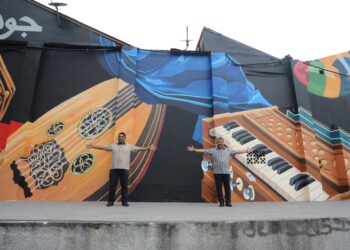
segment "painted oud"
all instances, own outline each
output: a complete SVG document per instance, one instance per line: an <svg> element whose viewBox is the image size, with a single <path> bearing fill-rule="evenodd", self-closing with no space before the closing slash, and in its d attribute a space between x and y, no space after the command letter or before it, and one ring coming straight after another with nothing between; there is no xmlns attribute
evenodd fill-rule
<svg viewBox="0 0 350 250"><path fill-rule="evenodd" d="M108 145L115 141L116 135L123 130L127 135L127 142L145 147L157 143L163 122L165 111L165 105L149 105L141 102L135 94L133 87L118 79L111 79L95 86L60 104L32 123L28 122L8 138L6 149L0 153L0 200L19 200L23 199L44 200L100 200L107 196L108 177L111 157L110 152L85 148L89 141L99 145ZM130 170L129 188L133 190L145 174L154 152L143 151L132 155Z"/></svg>

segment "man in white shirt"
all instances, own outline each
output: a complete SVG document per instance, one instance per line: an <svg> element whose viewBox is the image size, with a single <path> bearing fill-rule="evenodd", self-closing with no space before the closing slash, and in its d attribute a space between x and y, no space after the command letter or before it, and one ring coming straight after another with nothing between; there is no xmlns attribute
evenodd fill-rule
<svg viewBox="0 0 350 250"><path fill-rule="evenodd" d="M106 146L102 146L92 145L91 143L87 144L87 148L92 148L100 150L111 151L112 153L112 158L109 177L109 196L107 206L114 206L116 188L119 178L121 183L121 200L123 206L129 206L127 199L128 187L128 179L130 164L130 156L131 152L146 150L156 150L156 148L153 144L149 147L138 147L134 145L125 143L126 135L123 131L118 134L118 143L114 143L110 145Z"/></svg>

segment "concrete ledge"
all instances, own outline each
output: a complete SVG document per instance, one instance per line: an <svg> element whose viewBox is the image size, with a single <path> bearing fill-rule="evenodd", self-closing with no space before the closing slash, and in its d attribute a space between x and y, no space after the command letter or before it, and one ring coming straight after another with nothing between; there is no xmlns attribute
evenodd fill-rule
<svg viewBox="0 0 350 250"><path fill-rule="evenodd" d="M218 208L215 204L199 203L132 203L130 208L119 207L106 208L104 203L28 202L30 203L16 202L14 203L0 203L0 249L91 249L221 249L345 249L350 249L350 213L348 202L296 203L256 203L240 204L233 208ZM304 218L314 210L312 218L308 219ZM271 220L272 212L276 213L275 218ZM21 209L22 213L18 214Z"/></svg>
<svg viewBox="0 0 350 250"><path fill-rule="evenodd" d="M224 222L191 222L163 223L159 222L141 223L122 222L116 223L98 222L94 223L82 222L27 222L23 223L13 222L0 222L0 235L1 249L77 249L345 249L349 249L350 243L349 233L350 229L350 219L338 219L331 219L276 221Z"/></svg>

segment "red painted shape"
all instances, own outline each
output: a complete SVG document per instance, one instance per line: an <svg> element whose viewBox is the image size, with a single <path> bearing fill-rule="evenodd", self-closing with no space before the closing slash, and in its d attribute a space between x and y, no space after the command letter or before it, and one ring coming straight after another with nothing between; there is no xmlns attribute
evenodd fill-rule
<svg viewBox="0 0 350 250"><path fill-rule="evenodd" d="M10 122L9 131L9 136L10 136L20 128L20 127L24 124L19 122L13 121Z"/></svg>
<svg viewBox="0 0 350 250"><path fill-rule="evenodd" d="M6 146L7 138L19 129L23 124L15 121L11 121L10 124L2 123L0 121L0 151L2 151Z"/></svg>
<svg viewBox="0 0 350 250"><path fill-rule="evenodd" d="M308 86L309 82L308 68L309 66L300 61L299 61L295 64L294 69L294 73L297 78L303 85Z"/></svg>

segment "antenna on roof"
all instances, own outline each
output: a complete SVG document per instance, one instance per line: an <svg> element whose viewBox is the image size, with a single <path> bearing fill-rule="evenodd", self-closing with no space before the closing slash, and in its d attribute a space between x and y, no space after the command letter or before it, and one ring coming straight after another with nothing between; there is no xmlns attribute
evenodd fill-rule
<svg viewBox="0 0 350 250"><path fill-rule="evenodd" d="M58 21L59 26L60 24L60 18L58 10L58 7L63 7L68 5L66 3L58 2L52 2L52 0L51 1L49 4L50 6L54 6L55 7Z"/></svg>
<svg viewBox="0 0 350 250"><path fill-rule="evenodd" d="M188 30L188 26L186 26L186 40L180 40L186 42L186 46L185 50L187 50L189 46L189 42L194 40L189 40Z"/></svg>

